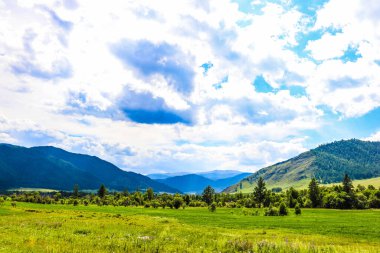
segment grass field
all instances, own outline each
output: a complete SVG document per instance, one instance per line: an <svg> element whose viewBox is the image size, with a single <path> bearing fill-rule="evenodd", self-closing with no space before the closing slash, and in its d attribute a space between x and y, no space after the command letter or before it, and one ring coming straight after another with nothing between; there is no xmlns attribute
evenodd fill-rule
<svg viewBox="0 0 380 253"><path fill-rule="evenodd" d="M380 177L376 177L376 178L365 179L359 180L353 180L353 184L355 187L360 184L360 185L365 186L372 185L377 188L380 187ZM340 183L333 183L335 184L329 184L325 186L340 185Z"/></svg>
<svg viewBox="0 0 380 253"><path fill-rule="evenodd" d="M206 208L166 209L149 209L137 207L89 206L71 206L18 203L16 207L12 207L7 201L4 206L0 207L0 252L380 252L380 210L347 211L339 210L313 209L304 209L301 216L292 215L285 217L251 216L253 210L243 209L219 209L214 213L209 212Z"/></svg>

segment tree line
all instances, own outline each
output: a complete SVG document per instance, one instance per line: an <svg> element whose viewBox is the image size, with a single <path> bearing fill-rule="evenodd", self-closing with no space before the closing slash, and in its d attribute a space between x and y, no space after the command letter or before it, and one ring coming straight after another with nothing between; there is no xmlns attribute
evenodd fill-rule
<svg viewBox="0 0 380 253"><path fill-rule="evenodd" d="M202 194L179 194L155 193L151 187L144 192L139 191L131 192L126 191L122 192L109 192L105 185L101 185L96 193L87 193L81 192L79 186L75 185L72 192L57 192L53 193L31 192L15 192L11 194L0 196L0 206L5 200L48 204L85 205L97 205L101 206L105 205L122 206L142 206L146 208L167 208L208 207L211 212L215 211L218 207L237 208L265 208L265 215L286 215L289 208L295 208L295 212L300 214L302 208L319 208L352 209L380 208L380 190L370 185L366 187L360 185L354 187L349 176L346 174L342 181L342 185L338 185L329 187L324 186L320 186L318 181L314 177L310 182L307 189L298 190L292 187L283 192L278 189L268 189L263 178L259 178L253 192L244 194L240 192L234 194L218 193L210 186L206 187Z"/></svg>

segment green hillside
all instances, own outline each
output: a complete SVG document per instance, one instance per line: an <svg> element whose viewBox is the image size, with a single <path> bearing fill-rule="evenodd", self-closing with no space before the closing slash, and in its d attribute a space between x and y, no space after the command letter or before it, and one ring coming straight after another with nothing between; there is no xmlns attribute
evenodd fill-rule
<svg viewBox="0 0 380 253"><path fill-rule="evenodd" d="M321 184L328 184L340 182L346 172L353 180L362 180L380 177L380 142L369 142L354 139L338 141L328 144L322 145L317 148L301 154L293 158L262 169L245 178L238 183L227 188L224 192L251 192L255 185L256 181L260 176L264 178L269 188L280 187L285 190L290 187L301 188L306 187L312 177L316 177Z"/></svg>

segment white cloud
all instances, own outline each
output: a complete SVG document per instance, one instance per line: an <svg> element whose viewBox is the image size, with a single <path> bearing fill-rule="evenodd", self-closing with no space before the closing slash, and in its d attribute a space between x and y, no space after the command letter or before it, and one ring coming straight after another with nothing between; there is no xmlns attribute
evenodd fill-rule
<svg viewBox="0 0 380 253"><path fill-rule="evenodd" d="M377 132L366 138L363 139L366 141L380 141L380 131L378 132Z"/></svg>
<svg viewBox="0 0 380 253"><path fill-rule="evenodd" d="M332 0L317 12L317 21L313 28L308 27L311 18L297 10L286 5L266 3L260 15L238 12L238 5L229 1L120 1L111 2L73 1L69 4L65 1L4 1L0 7L0 91L1 97L0 140L25 145L42 144L58 146L72 151L90 153L112 161L124 168L139 171L230 169L253 170L304 151L305 131L319 129L322 124L323 113L317 106L326 105L347 117L359 116L379 106L379 66L372 61L380 58L379 35L376 15L357 1L350 2L345 12L340 11L344 1ZM143 124L131 121L123 111L123 106L132 105L137 109L146 109L157 104L156 111L163 110L189 120L191 124ZM326 29L332 26L343 30L336 35L324 34L320 40L309 42L307 48L314 60L300 57L291 48L297 46L300 34L313 30ZM133 62L126 60L127 56L115 53L113 47L127 42L138 44L134 49L150 49L158 59L138 59ZM343 62L336 58L343 55L348 45L355 45L362 56L357 62ZM261 75L276 92L260 93L252 84L256 77ZM293 96L288 89L295 85L306 88L306 95ZM190 92L183 92L176 81L191 79ZM146 94L146 101L134 101L125 94ZM214 64L205 74L201 65L207 62ZM247 22L246 26L237 25L242 20ZM146 42L149 47L137 47Z"/></svg>

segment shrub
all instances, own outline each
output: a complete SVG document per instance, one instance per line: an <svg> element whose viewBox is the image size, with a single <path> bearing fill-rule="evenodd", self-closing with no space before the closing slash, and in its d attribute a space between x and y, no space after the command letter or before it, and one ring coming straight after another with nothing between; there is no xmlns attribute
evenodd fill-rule
<svg viewBox="0 0 380 253"><path fill-rule="evenodd" d="M216 206L217 206L215 202L214 202L210 204L209 208L208 208L210 212L215 212L216 210Z"/></svg>
<svg viewBox="0 0 380 253"><path fill-rule="evenodd" d="M295 214L297 215L301 215L301 209L299 204L297 203L295 207Z"/></svg>
<svg viewBox="0 0 380 253"><path fill-rule="evenodd" d="M160 205L161 204L157 201L152 201L152 207L154 208L158 208Z"/></svg>
<svg viewBox="0 0 380 253"><path fill-rule="evenodd" d="M175 197L173 200L173 206L176 210L177 209L183 204L183 201L181 197Z"/></svg>
<svg viewBox="0 0 380 253"><path fill-rule="evenodd" d="M233 241L228 241L226 247L232 249L232 252L252 252L253 246L252 242L245 240L241 239L237 239Z"/></svg>
<svg viewBox="0 0 380 253"><path fill-rule="evenodd" d="M12 201L14 202L11 202L11 206L14 207L16 207L16 202Z"/></svg>
<svg viewBox="0 0 380 253"><path fill-rule="evenodd" d="M279 212L277 208L272 206L270 206L267 210L266 208L264 215L267 216L279 216Z"/></svg>
<svg viewBox="0 0 380 253"><path fill-rule="evenodd" d="M75 206L78 206L79 204L79 202L76 198L73 202L74 207Z"/></svg>
<svg viewBox="0 0 380 253"><path fill-rule="evenodd" d="M288 210L284 202L282 202L279 207L279 214L280 216L284 216L288 215Z"/></svg>
<svg viewBox="0 0 380 253"><path fill-rule="evenodd" d="M89 205L89 202L86 198L83 202L84 205L87 206Z"/></svg>
<svg viewBox="0 0 380 253"><path fill-rule="evenodd" d="M278 193L282 191L282 188L280 187L275 187L270 190L273 192Z"/></svg>
<svg viewBox="0 0 380 253"><path fill-rule="evenodd" d="M4 203L4 200L1 196L0 198L0 205L1 207Z"/></svg>
<svg viewBox="0 0 380 253"><path fill-rule="evenodd" d="M375 197L374 197L372 198L371 198L369 202L369 206L372 208L380 208L380 199L379 199Z"/></svg>
<svg viewBox="0 0 380 253"><path fill-rule="evenodd" d="M358 209L365 209L369 207L369 205L368 200L366 196L360 193L357 196L355 204L355 207Z"/></svg>

